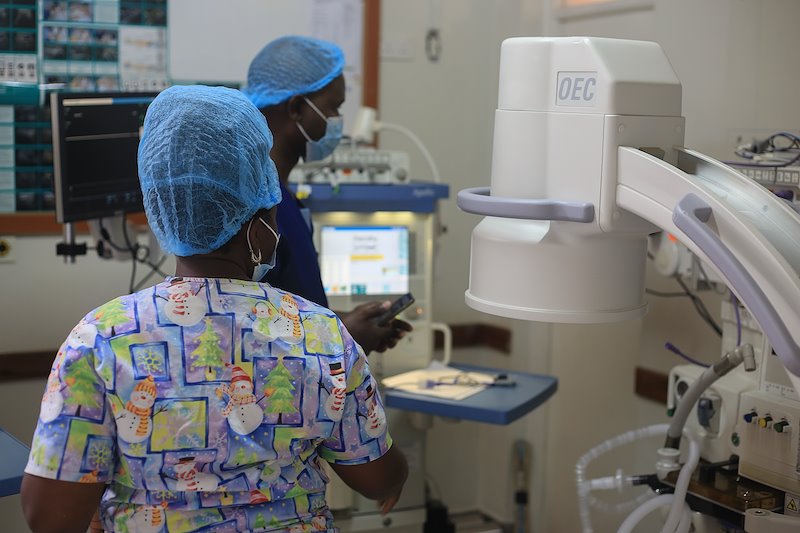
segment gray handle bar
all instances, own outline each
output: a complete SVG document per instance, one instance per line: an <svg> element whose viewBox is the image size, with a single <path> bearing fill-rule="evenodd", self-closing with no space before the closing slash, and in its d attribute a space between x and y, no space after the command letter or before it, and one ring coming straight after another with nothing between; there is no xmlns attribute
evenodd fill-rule
<svg viewBox="0 0 800 533"><path fill-rule="evenodd" d="M490 196L490 187L477 187L461 190L457 196L457 205L463 211L470 213L488 216L536 220L566 221L586 223L594 221L594 205L590 203L532 199L509 198Z"/></svg>
<svg viewBox="0 0 800 533"><path fill-rule="evenodd" d="M677 227L703 251L725 277L731 286L739 295L764 331L776 353L786 368L794 374L800 376L800 349L794 341L780 316L750 274L746 271L741 263L725 245L707 223L712 215L712 208L696 195L689 193L681 199L673 211L673 221Z"/></svg>

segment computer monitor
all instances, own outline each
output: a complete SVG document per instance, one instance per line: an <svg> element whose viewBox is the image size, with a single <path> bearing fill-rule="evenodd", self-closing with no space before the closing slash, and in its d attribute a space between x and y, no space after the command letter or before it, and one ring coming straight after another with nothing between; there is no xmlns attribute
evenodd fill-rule
<svg viewBox="0 0 800 533"><path fill-rule="evenodd" d="M330 296L384 295L407 293L409 288L409 229L404 226L322 226L320 238L320 259L322 280L326 294Z"/></svg>
<svg viewBox="0 0 800 533"><path fill-rule="evenodd" d="M128 212L143 211L143 206L137 168L137 151L146 109L157 93L55 93L51 94L56 212L58 222L63 223L108 217Z"/></svg>

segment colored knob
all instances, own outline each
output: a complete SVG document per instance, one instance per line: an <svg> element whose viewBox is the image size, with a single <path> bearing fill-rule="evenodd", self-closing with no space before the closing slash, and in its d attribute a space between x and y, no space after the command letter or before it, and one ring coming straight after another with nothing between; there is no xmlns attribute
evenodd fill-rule
<svg viewBox="0 0 800 533"><path fill-rule="evenodd" d="M755 411L751 411L743 416L744 421L749 424L753 422L754 418L758 417L757 416L757 414Z"/></svg>
<svg viewBox="0 0 800 533"><path fill-rule="evenodd" d="M789 430L789 422L788 422L784 420L774 424L773 427L774 428L776 432L782 433L790 431Z"/></svg>
<svg viewBox="0 0 800 533"><path fill-rule="evenodd" d="M758 423L761 428L766 428L770 423L773 420L771 416L768 415L764 417L759 419Z"/></svg>

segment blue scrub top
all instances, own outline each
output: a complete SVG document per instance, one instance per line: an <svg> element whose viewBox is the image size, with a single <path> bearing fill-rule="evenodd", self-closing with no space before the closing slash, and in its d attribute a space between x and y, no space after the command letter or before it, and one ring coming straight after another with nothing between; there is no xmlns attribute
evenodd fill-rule
<svg viewBox="0 0 800 533"><path fill-rule="evenodd" d="M262 280L276 287L303 297L324 307L329 307L322 283L318 257L313 241L313 227L309 216L304 216L305 206L281 183L282 201L278 204L277 219L279 232L281 237L276 256L276 265Z"/></svg>

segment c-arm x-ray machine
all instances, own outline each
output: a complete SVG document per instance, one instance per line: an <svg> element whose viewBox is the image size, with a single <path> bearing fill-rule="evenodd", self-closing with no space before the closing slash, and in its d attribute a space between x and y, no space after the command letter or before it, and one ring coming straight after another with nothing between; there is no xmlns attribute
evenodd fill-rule
<svg viewBox="0 0 800 533"><path fill-rule="evenodd" d="M498 106L495 117L491 187L460 191L457 202L462 210L487 216L473 230L470 279L465 301L473 308L505 317L550 322L593 323L639 318L645 311L644 293L647 236L662 229L671 233L720 275L758 323L773 351L787 372L795 391L800 392L800 215L787 203L740 173L703 154L684 148L684 120L681 116L681 86L665 54L656 43L596 38L510 38L502 44ZM741 475L794 494L800 493L800 401L795 397L775 405L741 402L740 409L775 411L792 431L768 434L784 439L782 457L760 457L754 442L742 442ZM761 531L768 520L773 531L789 520L789 528L800 527L800 520L758 509L746 511L745 526L748 531ZM766 434L742 433L742 439L764 439ZM758 354L757 365L765 364L771 353Z"/></svg>

